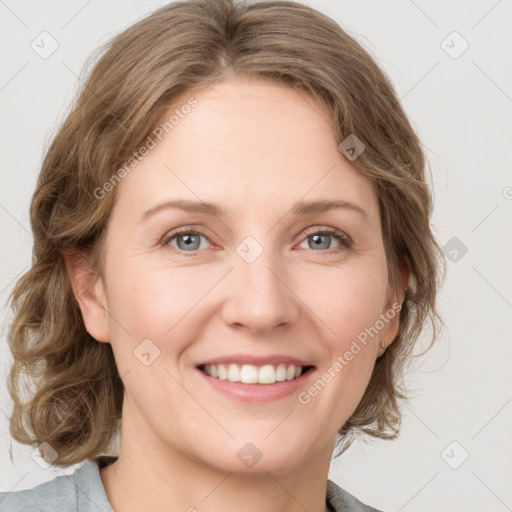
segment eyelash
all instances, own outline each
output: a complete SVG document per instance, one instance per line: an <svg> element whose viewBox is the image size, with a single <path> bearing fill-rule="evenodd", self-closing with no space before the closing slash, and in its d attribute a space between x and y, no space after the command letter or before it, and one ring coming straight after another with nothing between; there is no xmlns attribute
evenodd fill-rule
<svg viewBox="0 0 512 512"><path fill-rule="evenodd" d="M342 247L320 251L314 251L326 254L333 254L342 250L350 248L352 244L350 237L344 233L334 228L312 228L307 230L306 231L304 240L313 235L318 234L325 234L330 235L339 241ZM165 235L160 243L162 247L167 246L172 239L182 234L199 235L204 237L209 240L209 238L204 234L198 231L193 230L187 227L181 227ZM185 253L185 256L190 257L196 256L199 250L193 251L187 254L187 252L174 247L168 246L173 250L181 253Z"/></svg>

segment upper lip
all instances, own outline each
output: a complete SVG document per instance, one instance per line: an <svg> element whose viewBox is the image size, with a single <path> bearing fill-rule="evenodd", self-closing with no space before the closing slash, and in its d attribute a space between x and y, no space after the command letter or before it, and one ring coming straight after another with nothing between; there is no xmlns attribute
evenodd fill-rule
<svg viewBox="0 0 512 512"><path fill-rule="evenodd" d="M196 366L208 365L227 364L232 363L240 365L247 364L257 366L261 366L269 364L275 365L283 363L289 365L293 364L297 366L313 366L312 364L298 358L285 355L281 355L257 356L245 354L234 354L212 358L201 362Z"/></svg>

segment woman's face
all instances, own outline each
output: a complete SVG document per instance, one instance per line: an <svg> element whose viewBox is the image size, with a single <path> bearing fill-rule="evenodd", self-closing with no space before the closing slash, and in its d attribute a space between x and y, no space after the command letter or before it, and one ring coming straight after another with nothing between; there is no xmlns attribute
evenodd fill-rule
<svg viewBox="0 0 512 512"><path fill-rule="evenodd" d="M178 454L227 471L290 471L314 456L329 460L337 431L351 415L364 394L382 343L390 344L398 328L397 298L389 287L377 197L369 181L355 170L337 147L329 112L304 94L287 87L249 79L235 79L186 96L169 111L169 116L193 96L198 104L161 138L133 170L117 185L117 196L107 231L104 277L94 288L105 308L82 308L88 331L99 340L111 342L124 387L123 432L143 450L171 457Z"/></svg>

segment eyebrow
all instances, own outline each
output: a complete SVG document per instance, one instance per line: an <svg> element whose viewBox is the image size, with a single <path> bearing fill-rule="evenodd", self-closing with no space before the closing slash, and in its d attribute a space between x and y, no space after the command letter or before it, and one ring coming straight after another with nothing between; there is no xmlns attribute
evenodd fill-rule
<svg viewBox="0 0 512 512"><path fill-rule="evenodd" d="M226 210L221 206L216 204L201 201L187 200L169 200L155 206L145 211L141 216L141 221L144 221L155 214L163 210L172 209L179 209L189 212L216 216L220 218L225 218L227 214ZM362 208L356 204L343 200L318 200L316 201L300 201L295 204L291 211L293 215L301 216L302 215L311 215L335 209L346 209L360 214L367 222L369 219L367 212Z"/></svg>

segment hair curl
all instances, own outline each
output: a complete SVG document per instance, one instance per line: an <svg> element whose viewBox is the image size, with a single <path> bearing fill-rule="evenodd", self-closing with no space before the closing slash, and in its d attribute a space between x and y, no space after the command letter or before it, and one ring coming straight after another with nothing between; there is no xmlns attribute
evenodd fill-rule
<svg viewBox="0 0 512 512"><path fill-rule="evenodd" d="M36 446L46 441L57 453L53 465L64 467L113 452L118 439L124 389L110 344L97 342L86 330L65 266L64 254L73 253L83 255L97 274L102 276L102 250L107 223L114 203L115 188L99 201L94 194L150 135L176 96L228 77L245 76L287 85L325 104L332 113L333 129L339 142L354 133L367 148L351 165L372 181L378 196L390 283L399 286L398 270L405 265L411 273L400 315L399 333L382 357L378 359L363 399L339 433L340 455L360 431L375 437L391 439L398 435L401 417L398 400L406 398L404 370L421 331L428 321L433 326L432 343L441 321L434 305L444 260L429 225L433 200L425 179L426 163L422 147L404 112L390 82L368 53L331 19L312 8L290 1L189 0L170 3L122 32L91 56L95 63L45 155L29 211L34 239L32 266L17 282L9 298L15 314L7 338L14 360L6 383L14 404L10 422L11 436L19 442Z"/></svg>

